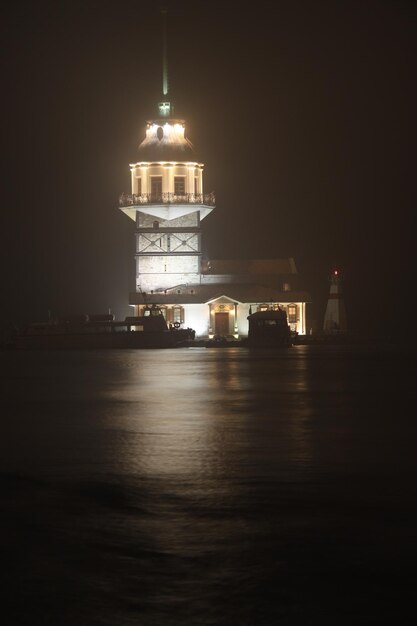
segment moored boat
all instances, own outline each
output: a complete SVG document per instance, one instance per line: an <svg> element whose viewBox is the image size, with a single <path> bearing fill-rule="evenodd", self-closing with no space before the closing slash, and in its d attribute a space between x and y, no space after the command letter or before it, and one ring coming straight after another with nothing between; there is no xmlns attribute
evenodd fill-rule
<svg viewBox="0 0 417 626"><path fill-rule="evenodd" d="M290 347L293 343L290 328L288 324L286 312L280 308L278 309L255 312L247 317L249 324L248 337L245 344L250 347Z"/></svg>
<svg viewBox="0 0 417 626"><path fill-rule="evenodd" d="M113 315L92 315L72 316L49 322L32 324L22 331L15 332L11 344L17 349L100 349L123 348L175 348L194 340L195 332L189 328L184 329L174 326L168 328L166 321L160 308L154 305L145 309L144 315L135 317L126 317L124 321L115 321Z"/></svg>

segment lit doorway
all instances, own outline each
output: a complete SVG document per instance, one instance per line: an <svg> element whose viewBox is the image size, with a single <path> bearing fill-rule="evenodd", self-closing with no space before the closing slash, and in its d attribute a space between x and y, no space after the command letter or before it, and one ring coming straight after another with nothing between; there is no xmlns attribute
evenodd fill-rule
<svg viewBox="0 0 417 626"><path fill-rule="evenodd" d="M221 336L225 336L229 335L229 312L215 312L215 334Z"/></svg>

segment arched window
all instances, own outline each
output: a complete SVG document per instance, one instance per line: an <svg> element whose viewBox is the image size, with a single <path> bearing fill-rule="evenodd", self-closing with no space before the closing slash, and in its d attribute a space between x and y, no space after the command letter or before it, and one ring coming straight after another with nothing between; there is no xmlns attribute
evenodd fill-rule
<svg viewBox="0 0 417 626"><path fill-rule="evenodd" d="M174 179L174 194L177 196L185 196L185 177L183 176L175 176Z"/></svg>
<svg viewBox="0 0 417 626"><path fill-rule="evenodd" d="M162 176L151 176L151 199L150 197L151 202L161 202L162 200Z"/></svg>
<svg viewBox="0 0 417 626"><path fill-rule="evenodd" d="M159 227L159 221L155 220L154 222L153 220L153 227L154 229L158 229Z"/></svg>

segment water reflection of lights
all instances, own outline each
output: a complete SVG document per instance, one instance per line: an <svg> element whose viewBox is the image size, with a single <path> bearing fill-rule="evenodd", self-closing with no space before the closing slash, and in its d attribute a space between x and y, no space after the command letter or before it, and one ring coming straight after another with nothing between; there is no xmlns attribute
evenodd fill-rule
<svg viewBox="0 0 417 626"><path fill-rule="evenodd" d="M118 425L125 434L119 438L118 461L130 472L138 472L150 475L180 475L195 478L199 472L216 472L223 457L219 449L224 443L223 431L216 426L224 413L225 392L233 386L238 386L237 376L224 374L221 381L218 377L218 362L203 349L196 351L159 351L131 353L129 367L125 369L128 375L123 385L108 391L112 401L123 403L123 418Z"/></svg>
<svg viewBox="0 0 417 626"><path fill-rule="evenodd" d="M251 358L244 349L219 349L210 350L202 349L166 351L143 351L126 354L127 361L123 383L108 391L107 395L118 408L116 429L118 441L115 447L118 457L115 462L123 471L150 476L166 476L195 481L223 476L239 476L262 461L263 472L267 464L271 472L277 464L303 465L311 459L309 396L304 362L282 357L278 361Z"/></svg>

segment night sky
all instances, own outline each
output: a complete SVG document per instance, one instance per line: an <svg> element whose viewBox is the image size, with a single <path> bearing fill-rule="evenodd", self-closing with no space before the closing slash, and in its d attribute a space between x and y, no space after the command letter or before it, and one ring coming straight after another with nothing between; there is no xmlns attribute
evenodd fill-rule
<svg viewBox="0 0 417 626"><path fill-rule="evenodd" d="M187 119L187 133L205 163L205 192L216 191L217 208L203 223L203 252L211 258L268 258L294 256L304 286L312 295L311 317L321 323L328 291L330 270L337 267L342 275L348 319L351 329L392 333L409 326L409 299L415 280L413 215L415 210L416 13L412 2L257 2L245 8L241 2L168 2L168 41L170 92L176 115ZM119 193L130 190L129 162L137 160L137 146L144 136L146 120L154 116L160 95L162 46L160 2L57 2L17 3L2 12L3 75L2 80L2 162L3 188L1 214L2 326L46 319L49 313L107 312L109 307L119 318L128 314L128 292L134 289L134 223L118 210Z"/></svg>

